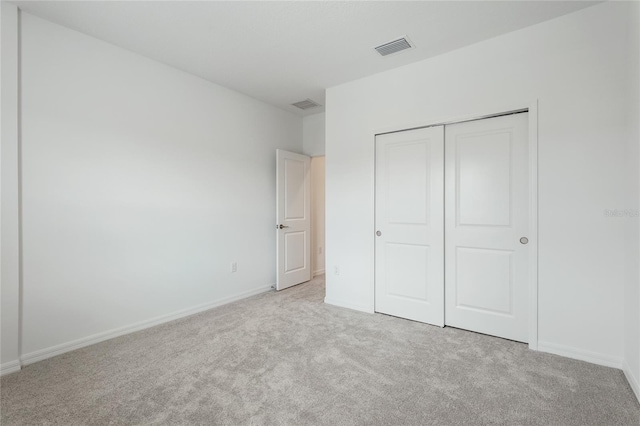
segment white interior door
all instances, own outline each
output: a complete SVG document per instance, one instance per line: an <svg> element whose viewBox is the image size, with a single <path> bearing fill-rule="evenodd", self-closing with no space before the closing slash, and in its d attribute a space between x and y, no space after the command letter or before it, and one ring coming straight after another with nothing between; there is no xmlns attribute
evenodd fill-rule
<svg viewBox="0 0 640 426"><path fill-rule="evenodd" d="M444 277L443 194L444 190L443 153L444 136L442 126L376 136L376 187L375 288L375 311L387 314L441 326L444 326Z"/></svg>
<svg viewBox="0 0 640 426"><path fill-rule="evenodd" d="M526 243L528 237L529 187L528 152L528 114L523 113L446 126L445 155L445 227L446 325L457 327L524 342L528 341L528 293L529 247Z"/></svg>
<svg viewBox="0 0 640 426"><path fill-rule="evenodd" d="M310 280L311 276L310 243L310 157L303 155L277 149L277 216L277 266L276 289L280 290Z"/></svg>

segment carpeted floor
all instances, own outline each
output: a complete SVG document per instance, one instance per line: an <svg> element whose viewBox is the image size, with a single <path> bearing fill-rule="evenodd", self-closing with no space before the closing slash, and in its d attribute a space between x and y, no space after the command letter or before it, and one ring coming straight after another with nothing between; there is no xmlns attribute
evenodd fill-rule
<svg viewBox="0 0 640 426"><path fill-rule="evenodd" d="M526 345L451 328L440 328L383 315L370 315L323 304L324 286L322 278L278 293L267 293L181 320L91 346L25 367L22 371L1 378L1 420L3 426L52 424L65 425L211 424L230 425L474 425L493 424L516 425L640 425L640 407L621 371L528 350Z"/></svg>

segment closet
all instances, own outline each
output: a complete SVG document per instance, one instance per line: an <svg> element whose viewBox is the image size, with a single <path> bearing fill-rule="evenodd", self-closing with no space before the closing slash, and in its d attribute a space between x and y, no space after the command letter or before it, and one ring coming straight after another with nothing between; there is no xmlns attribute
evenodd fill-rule
<svg viewBox="0 0 640 426"><path fill-rule="evenodd" d="M378 312L440 326L451 326L524 342L528 341L528 281L530 261L529 244L529 183L528 114L523 112L477 120L384 134L376 136L376 163L375 308Z"/></svg>

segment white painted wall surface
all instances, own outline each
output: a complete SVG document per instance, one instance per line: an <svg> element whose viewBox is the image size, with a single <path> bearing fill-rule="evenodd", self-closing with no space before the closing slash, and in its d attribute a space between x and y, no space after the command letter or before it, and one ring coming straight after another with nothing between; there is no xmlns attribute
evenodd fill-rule
<svg viewBox="0 0 640 426"><path fill-rule="evenodd" d="M639 218L633 215L625 218L626 258L626 269L627 275L625 283L624 303L625 303L624 365L626 376L640 401L640 275L639 270L640 258L639 243L640 233ZM637 211L640 207L640 156L640 55L640 2L634 2L631 6L631 13L629 13L628 54L629 64L628 68L629 88L627 93L629 102L627 115L629 128L628 146L626 155L627 165L627 173L626 180L628 191L627 204L626 208Z"/></svg>
<svg viewBox="0 0 640 426"><path fill-rule="evenodd" d="M16 6L2 1L1 6L1 49L2 53L1 68L1 153L1 228L1 304L0 357L2 374L19 369L19 216L18 169L18 11Z"/></svg>
<svg viewBox="0 0 640 426"><path fill-rule="evenodd" d="M30 15L23 14L23 171L24 289L23 356L29 362L73 344L131 329L170 315L265 290L275 282L275 148L302 151L302 118L177 70ZM236 261L238 272L230 273L230 263Z"/></svg>
<svg viewBox="0 0 640 426"><path fill-rule="evenodd" d="M311 242L312 252L311 256L312 262L312 275L320 275L325 272L325 180L325 156L312 157L310 169L311 175L311 209L312 213L311 222Z"/></svg>
<svg viewBox="0 0 640 426"><path fill-rule="evenodd" d="M303 117L303 153L312 157L317 156L325 156L325 113L319 113Z"/></svg>
<svg viewBox="0 0 640 426"><path fill-rule="evenodd" d="M603 4L427 60L328 89L326 120L326 186L327 302L366 311L373 311L374 233L374 134L384 129L407 128L462 116L495 112L539 100L539 349L621 368L623 359L624 233L624 219L605 217L604 209L625 208L626 197L624 161L628 135L626 112L628 106L626 28L629 4L611 2ZM332 274L337 265L341 275Z"/></svg>

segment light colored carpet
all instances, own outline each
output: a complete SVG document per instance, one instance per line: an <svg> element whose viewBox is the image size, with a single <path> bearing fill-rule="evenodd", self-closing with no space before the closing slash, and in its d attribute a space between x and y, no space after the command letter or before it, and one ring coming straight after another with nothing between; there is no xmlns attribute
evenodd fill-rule
<svg viewBox="0 0 640 426"><path fill-rule="evenodd" d="M31 365L1 379L1 425L75 425L194 424L250 425L472 425L493 424L516 425L640 425L640 407L621 371L528 350L526 345L451 328L440 328L382 315L356 312L323 304L324 286L322 278L278 293L270 292L187 318L88 347Z"/></svg>

